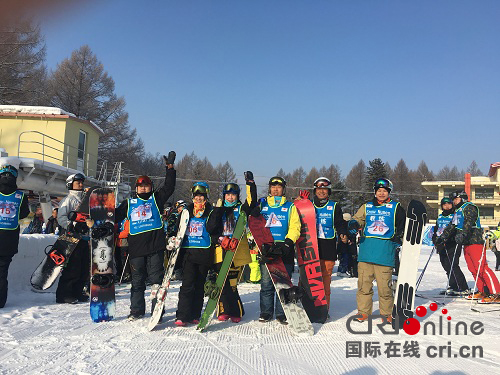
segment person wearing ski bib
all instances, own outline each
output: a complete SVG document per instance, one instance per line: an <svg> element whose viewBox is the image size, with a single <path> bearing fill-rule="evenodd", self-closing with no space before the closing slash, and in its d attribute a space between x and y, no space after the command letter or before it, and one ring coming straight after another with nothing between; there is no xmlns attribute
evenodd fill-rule
<svg viewBox="0 0 500 375"><path fill-rule="evenodd" d="M444 230L436 245L446 243L449 239L454 238L455 242L464 247L464 255L468 268L476 282L478 291L474 291L467 298L471 300L480 300L480 303L500 303L500 284L493 270L489 268L486 257L486 253L485 242L483 238L483 230L480 223L479 210L477 206L468 200L467 192L458 190L449 194L449 198L452 199L455 212L451 222Z"/></svg>
<svg viewBox="0 0 500 375"><path fill-rule="evenodd" d="M338 203L330 199L332 188L331 181L325 177L320 177L314 181L313 192L313 203L316 214L316 227L317 231L319 255L324 286L325 293L327 300L328 310L330 306L331 282L331 278L335 262L337 258L337 243L339 239L344 243L347 243L347 223L344 221L342 209Z"/></svg>
<svg viewBox="0 0 500 375"><path fill-rule="evenodd" d="M295 243L298 239L300 235L301 223L297 210L293 203L288 201L285 196L286 186L286 182L284 178L277 176L269 179L269 184L268 197L260 199L260 203L256 208L251 211L254 216L263 215L266 220L266 225L270 230L274 240L274 244L271 248L269 253L261 255L264 257L281 257L290 278L294 267ZM274 312L277 319L281 324L287 324L286 317L273 284L271 277L265 264L261 264L260 316L258 321L263 322L271 321Z"/></svg>
<svg viewBox="0 0 500 375"><path fill-rule="evenodd" d="M175 152L171 150L167 156L163 156L166 166L164 183L159 189L155 190L152 180L147 176L138 176L135 183L135 196L124 200L115 211L115 222L120 222L126 218L129 222L128 250L131 279L130 312L128 319L132 321L144 317L146 309L145 294L147 279L151 284L151 312L153 312L156 302L156 293L162 281L164 272L164 254L166 242L162 219L160 210L174 192L176 181L176 172L174 168Z"/></svg>
<svg viewBox="0 0 500 375"><path fill-rule="evenodd" d="M395 265L396 248L401 245L404 231L406 213L399 203L391 200L390 194L393 189L392 182L384 177L376 180L373 187L375 196L373 200L362 205L348 224L349 231L354 234L361 228L361 233L358 260L358 284L357 299L358 315L362 317L355 319L361 322L367 320L373 309L373 279L377 281L380 314L386 317L387 322L392 322L391 314L394 300L391 286L392 282L392 272Z"/></svg>
<svg viewBox="0 0 500 375"><path fill-rule="evenodd" d="M88 230L86 223L80 222L73 222L67 217L72 211L76 211L81 204L84 192L83 185L86 177L81 173L77 173L69 176L66 180L66 187L69 191L67 196L60 202L57 216L57 220L64 232L70 231L75 231L84 235L72 252L65 267L63 268L56 291L56 303L60 303L75 304L79 302L87 302L90 297L84 292L84 288L88 283L90 275L90 254Z"/></svg>
<svg viewBox="0 0 500 375"><path fill-rule="evenodd" d="M29 215L29 208L28 201L24 193L17 188L17 181L18 171L13 165L4 165L0 167L0 270L0 309L6 305L8 290L8 270L14 256L18 251L19 239L20 233L19 220L23 219Z"/></svg>
<svg viewBox="0 0 500 375"><path fill-rule="evenodd" d="M493 243L492 250L496 257L496 263L495 270L498 271L500 270L500 221L497 226L496 230L491 231L493 236L492 241L493 239Z"/></svg>
<svg viewBox="0 0 500 375"><path fill-rule="evenodd" d="M223 187L222 196L212 213L215 219L208 224L218 225L218 228L214 228L219 235L219 242L224 240L225 237L232 238L240 213L243 212L248 216L253 208L258 205L257 196L257 189L254 181L252 171L245 172L246 188L246 199L244 204L240 199L240 187L235 183L228 183ZM218 320L223 321L230 320L234 323L239 323L245 311L237 289L238 280L244 266L252 261L247 238L244 232L230 268L220 297L218 309ZM214 268L218 273L225 256L226 252L219 243L215 249Z"/></svg>
<svg viewBox="0 0 500 375"><path fill-rule="evenodd" d="M449 238L447 242L436 245L445 228L451 223L454 213L452 201L449 197L444 197L441 201L441 207L442 211L439 215L434 228L434 233L432 239L440 258L441 265L446 272L449 282L448 289L439 294L456 295L469 295L470 293L466 279L459 266L459 262L462 250L462 246L455 243L454 238Z"/></svg>
<svg viewBox="0 0 500 375"><path fill-rule="evenodd" d="M193 202L186 207L189 213L189 220L184 238L181 246L181 250L185 251L183 262L183 267L182 284L179 291L175 325L183 327L189 324L198 324L203 306L204 298L204 286L208 272L213 263L214 253L214 245L217 240L211 237L215 235L213 231L208 229L208 222L214 220L214 216L211 215L213 209L208 200L209 196L209 185L205 182L196 182L191 189ZM217 224L213 224L209 228L215 228Z"/></svg>

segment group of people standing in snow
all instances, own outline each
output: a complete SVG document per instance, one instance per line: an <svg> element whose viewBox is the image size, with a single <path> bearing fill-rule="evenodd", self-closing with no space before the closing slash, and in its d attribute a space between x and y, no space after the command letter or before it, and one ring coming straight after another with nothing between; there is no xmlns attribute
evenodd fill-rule
<svg viewBox="0 0 500 375"><path fill-rule="evenodd" d="M240 188L236 182L226 183L222 190L222 196L214 206L210 201L210 190L207 182L195 182L191 189L192 202L178 204L179 212L186 209L189 214L187 229L181 245L182 258L179 262L183 270L175 323L179 327L198 323L204 303L204 284L211 270L217 271L225 253L218 240L225 236L231 237L240 214L263 215L268 223L274 220L276 225L268 225L274 240L273 256L280 256L290 277L293 272L295 260L295 244L300 235L301 223L295 204L286 198L286 180L279 176L270 178L267 197L257 199L257 188L251 172L245 172L246 199L242 203ZM359 322L367 320L373 309L373 280L377 281L380 312L390 323L393 303L392 276L398 249L402 243L406 213L400 203L391 199L392 182L383 177L374 182L374 198L363 204L352 218L346 220L339 204L331 199L332 185L328 178L320 177L314 182L312 202L316 213L318 248L327 303L330 308L330 285L334 266L341 246L354 248L353 260L356 256L356 237L359 237L359 254L357 258L358 289L356 298ZM130 310L129 319L134 320L144 317L147 309L145 297L147 282L151 283L152 297L161 283L164 275L166 238L161 210L174 192L176 183L175 158L165 158L165 181L156 191L149 176L140 176L136 179L133 196L125 200L115 209L115 222L128 222L126 242L131 284ZM470 202L465 192L456 192L441 201L442 212L437 221L433 241L448 277L450 290L471 299L480 299L485 303L499 302L500 285L494 273L487 265L478 208ZM27 200L23 192L16 188L17 170L12 166L2 166L0 170L0 279L0 307L4 307L7 297L7 274L9 265L18 248L19 234L19 220L27 216L29 212ZM56 294L56 302L73 303L88 301L88 296L82 292L89 273L89 244L84 237L72 254L61 276ZM244 265L252 262L251 243L245 235L234 260L220 299L218 320L229 320L238 324L244 314L244 308L238 293L237 284ZM274 318L282 324L287 324L286 317L265 264L260 264L260 322L268 322ZM77 208L81 201L85 176L79 173L67 179L68 196L61 201L57 215L58 224L64 231L70 225L75 226L86 225L68 220L68 214ZM462 247L467 264L477 285L478 291L471 291L458 265ZM146 205L151 208L146 219L133 217L132 212ZM176 223L171 221L169 229L176 227ZM12 207L8 213L1 208ZM153 297L151 311L156 301Z"/></svg>

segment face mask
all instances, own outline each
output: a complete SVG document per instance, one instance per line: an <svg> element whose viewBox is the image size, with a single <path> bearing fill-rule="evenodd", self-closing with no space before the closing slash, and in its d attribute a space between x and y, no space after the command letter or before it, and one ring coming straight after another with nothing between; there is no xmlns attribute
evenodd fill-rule
<svg viewBox="0 0 500 375"><path fill-rule="evenodd" d="M237 206L235 205L239 202L236 200L233 202L228 202L226 199L224 202L224 206L227 207L232 207Z"/></svg>

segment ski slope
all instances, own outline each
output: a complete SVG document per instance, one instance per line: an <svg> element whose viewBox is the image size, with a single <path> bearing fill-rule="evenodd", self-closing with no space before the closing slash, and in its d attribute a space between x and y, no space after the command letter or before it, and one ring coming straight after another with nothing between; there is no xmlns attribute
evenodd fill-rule
<svg viewBox="0 0 500 375"><path fill-rule="evenodd" d="M55 304L55 294L53 289L46 293L35 293L30 290L29 277L43 255L43 247L54 240L54 236L31 235L22 236L20 250L11 267L9 297L6 307L0 310L0 374L218 374L368 374L489 374L500 373L500 311L485 313L471 312L469 302L446 300L446 307L453 322L460 320L466 322L481 321L484 325L484 333L480 335L423 335L422 331L412 337L402 331L397 335L384 335L375 326L372 335L353 335L346 330L346 320L356 312L356 279L332 277L332 296L331 319L324 325L314 324L315 335L311 337L300 337L275 321L264 324L257 321L259 313L259 285L243 284L238 287L247 313L240 324L215 321L206 333L198 333L194 326L179 328L173 325L180 282L173 282L166 305L166 321L151 332L146 331L147 319L131 322L126 319L129 311L129 285L117 286L117 319L111 322L95 324L90 321L88 304L68 305ZM450 342L454 354L460 346L483 346L483 358L429 358L424 350L429 346L446 345ZM433 256L419 291L431 296L446 286L446 278L437 256ZM346 341L380 342L382 355L376 357L346 358ZM387 358L384 344L392 341L402 344L406 341L418 341L420 349L420 358L405 357ZM419 320L438 322L441 308ZM419 270L423 268L431 249L426 247L422 251ZM461 258L462 268L472 288L473 280ZM355 329L367 328L367 324L352 323ZM488 251L489 264L494 265L494 254ZM417 299L417 303L429 307L429 301Z"/></svg>

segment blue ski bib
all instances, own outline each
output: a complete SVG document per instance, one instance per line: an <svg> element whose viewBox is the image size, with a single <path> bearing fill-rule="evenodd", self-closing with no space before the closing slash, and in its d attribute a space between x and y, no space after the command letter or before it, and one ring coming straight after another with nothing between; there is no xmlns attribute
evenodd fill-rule
<svg viewBox="0 0 500 375"><path fill-rule="evenodd" d="M19 226L19 220L20 208L24 193L18 190L8 195L0 194L0 230L16 230Z"/></svg>
<svg viewBox="0 0 500 375"><path fill-rule="evenodd" d="M130 235L135 235L149 231L160 229L163 227L163 222L153 194L152 194L148 200L144 200L140 198L128 198L128 212L127 214L130 221Z"/></svg>
<svg viewBox="0 0 500 375"><path fill-rule="evenodd" d="M368 238L375 238L387 240L391 239L394 235L395 231L395 214L397 206L400 203L391 201L380 206L374 206L373 203L366 203L365 206L366 221L364 229L364 236Z"/></svg>
<svg viewBox="0 0 500 375"><path fill-rule="evenodd" d="M287 201L282 205L273 207L268 205L267 200L262 200L261 213L266 220L266 225L270 230L275 241L282 242L284 241L288 232L290 213L292 203Z"/></svg>
<svg viewBox="0 0 500 375"><path fill-rule="evenodd" d="M334 226L334 215L335 207L337 203L331 200L327 204L322 207L318 207L314 205L316 213L316 217L317 237L321 239L332 239L336 237L336 232Z"/></svg>

